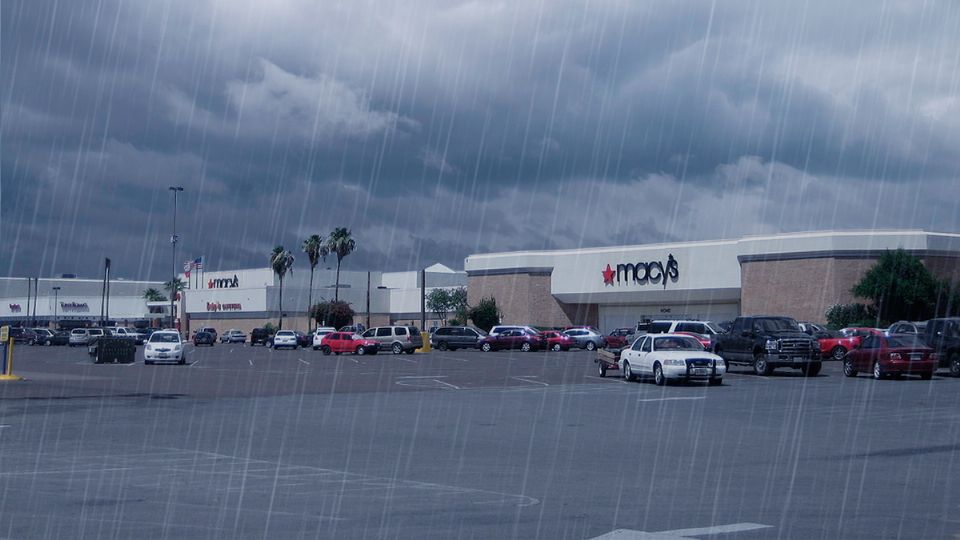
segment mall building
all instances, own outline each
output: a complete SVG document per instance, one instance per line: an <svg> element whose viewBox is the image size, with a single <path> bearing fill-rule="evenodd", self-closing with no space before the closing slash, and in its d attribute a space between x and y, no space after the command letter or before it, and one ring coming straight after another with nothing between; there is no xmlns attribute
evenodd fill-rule
<svg viewBox="0 0 960 540"><path fill-rule="evenodd" d="M502 312L502 323L555 327L590 324L605 332L620 327L632 327L639 321L657 319L691 319L725 321L740 315L761 314L787 315L801 321L824 322L826 309L833 304L857 302L850 291L883 252L901 248L921 258L934 275L960 285L960 235L913 230L875 231L832 231L745 237L740 239L546 251L529 251L470 255L465 261L471 306L484 297L494 296Z"/></svg>
<svg viewBox="0 0 960 540"><path fill-rule="evenodd" d="M149 302L144 299L144 290L153 288L165 293L162 282L110 280L109 295L105 295L103 280L62 277L52 279L0 278L0 323L19 326L68 327L99 325L101 321L122 326L169 326L170 301ZM200 327L212 326L221 332L228 329L239 329L246 332L270 322L276 325L280 314L280 281L270 268L254 268L179 275L190 286L174 302L174 312L181 329L190 332ZM370 326L399 323L419 326L421 321L421 283L425 283L425 294L437 288L453 289L467 285L467 274L436 263L422 271L392 272L340 271L339 299L349 302L356 313L355 321ZM309 270L297 268L285 276L283 287L284 328L308 330ZM332 268L319 268L314 272L313 303L335 299L336 271ZM426 328L440 323L436 315L426 311Z"/></svg>

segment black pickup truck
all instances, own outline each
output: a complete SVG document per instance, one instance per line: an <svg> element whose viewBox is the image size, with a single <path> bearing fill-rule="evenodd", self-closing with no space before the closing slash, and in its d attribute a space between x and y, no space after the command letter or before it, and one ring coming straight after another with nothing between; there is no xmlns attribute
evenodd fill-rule
<svg viewBox="0 0 960 540"><path fill-rule="evenodd" d="M951 375L955 377L960 377L960 318L940 318L927 321L923 340L939 355L939 368L949 368Z"/></svg>
<svg viewBox="0 0 960 540"><path fill-rule="evenodd" d="M802 331L795 319L779 316L744 316L735 319L728 333L714 336L714 352L725 360L728 365L750 365L758 375L770 375L775 368L787 367L801 370L807 376L816 376L821 370L821 353L818 340Z"/></svg>

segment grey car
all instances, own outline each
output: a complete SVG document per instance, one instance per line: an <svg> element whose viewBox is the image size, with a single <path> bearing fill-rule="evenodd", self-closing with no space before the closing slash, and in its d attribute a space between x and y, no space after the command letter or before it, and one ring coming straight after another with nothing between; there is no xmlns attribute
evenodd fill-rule
<svg viewBox="0 0 960 540"><path fill-rule="evenodd" d="M477 348L481 339L486 336L485 332L471 327L461 326L445 326L437 329L431 336L431 345L435 348L442 351L447 350L454 350L462 348Z"/></svg>
<svg viewBox="0 0 960 540"><path fill-rule="evenodd" d="M584 328L577 328L564 331L564 334L574 339L577 347L591 351L601 348L606 347L606 340L604 336L595 330Z"/></svg>
<svg viewBox="0 0 960 540"><path fill-rule="evenodd" d="M246 340L246 334L238 329L228 329L220 338L220 343L244 343Z"/></svg>
<svg viewBox="0 0 960 540"><path fill-rule="evenodd" d="M423 345L422 337L418 328L411 326L385 326L368 329L361 336L378 342L381 350L390 350L395 354L399 354L403 353L412 354Z"/></svg>

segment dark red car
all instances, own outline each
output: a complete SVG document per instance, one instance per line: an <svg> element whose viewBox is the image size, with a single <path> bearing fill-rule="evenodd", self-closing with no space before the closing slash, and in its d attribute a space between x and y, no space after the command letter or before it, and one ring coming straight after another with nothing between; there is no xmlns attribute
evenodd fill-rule
<svg viewBox="0 0 960 540"><path fill-rule="evenodd" d="M546 341L546 348L555 351L567 351L572 347L576 346L576 340L558 331L545 331L540 334Z"/></svg>
<svg viewBox="0 0 960 540"><path fill-rule="evenodd" d="M323 337L320 343L320 349L324 355L348 353L361 355L368 354L376 354L379 350L379 342L363 338L361 336L346 332L334 332Z"/></svg>
<svg viewBox="0 0 960 540"><path fill-rule="evenodd" d="M619 328L614 330L606 337L607 347L615 349L621 349L628 346L632 343L634 336L634 328Z"/></svg>
<svg viewBox="0 0 960 540"><path fill-rule="evenodd" d="M712 344L710 336L693 332L677 331L676 334L682 335L686 335L694 338L708 351L712 350Z"/></svg>
<svg viewBox="0 0 960 540"><path fill-rule="evenodd" d="M505 349L519 349L525 352L546 348L548 342L539 334L520 329L504 331L496 336L488 336L482 339L479 343L479 347L482 351L487 352Z"/></svg>
<svg viewBox="0 0 960 540"><path fill-rule="evenodd" d="M905 374L919 375L922 379L931 379L939 364L933 350L925 344L921 337L915 334L888 334L876 333L863 337L857 348L849 352L844 358L844 376L855 377L859 371L872 372L874 379L881 379L890 376L899 376Z"/></svg>

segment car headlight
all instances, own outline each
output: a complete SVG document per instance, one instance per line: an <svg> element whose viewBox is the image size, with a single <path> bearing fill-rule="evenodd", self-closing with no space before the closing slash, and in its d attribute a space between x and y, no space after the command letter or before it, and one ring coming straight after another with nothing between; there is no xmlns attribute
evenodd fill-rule
<svg viewBox="0 0 960 540"><path fill-rule="evenodd" d="M687 362L683 359L667 359L664 361L665 365L672 366L681 366L685 367Z"/></svg>
<svg viewBox="0 0 960 540"><path fill-rule="evenodd" d="M775 340L767 340L765 345L766 349L771 350L779 350L779 341L774 339Z"/></svg>
<svg viewBox="0 0 960 540"><path fill-rule="evenodd" d="M152 345L148 343L145 347L145 351L152 351Z"/></svg>
<svg viewBox="0 0 960 540"><path fill-rule="evenodd" d="M179 344L175 344L173 348L174 351L179 351L181 348L181 344L177 343Z"/></svg>

